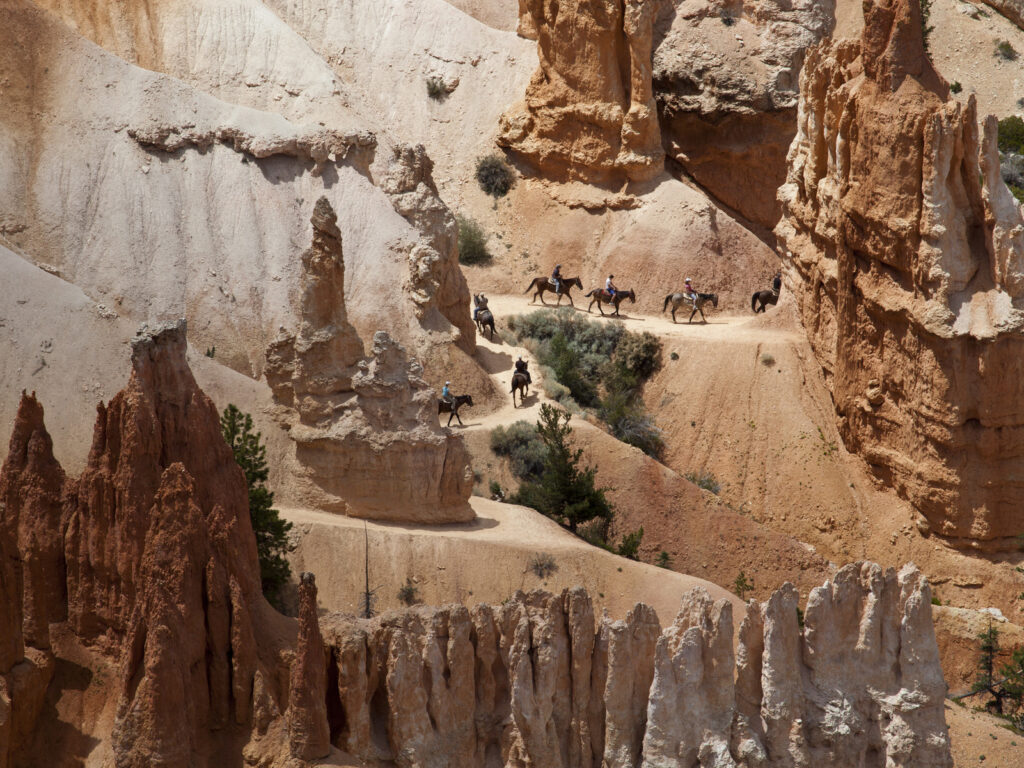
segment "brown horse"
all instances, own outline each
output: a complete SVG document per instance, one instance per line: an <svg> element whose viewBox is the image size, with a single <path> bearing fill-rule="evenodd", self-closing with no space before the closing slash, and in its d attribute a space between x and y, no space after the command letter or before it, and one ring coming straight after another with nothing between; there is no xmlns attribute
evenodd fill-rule
<svg viewBox="0 0 1024 768"><path fill-rule="evenodd" d="M454 397L451 403L442 399L438 398L438 415L442 414L446 412L450 413L447 426L450 426L452 418L456 418L461 426L463 424L459 415L459 409L464 406L473 407L473 400L471 395L459 395Z"/></svg>
<svg viewBox="0 0 1024 768"><path fill-rule="evenodd" d="M518 390L520 398L520 405L523 405L529 384L526 373L517 372L512 376L511 391L513 402L513 407L516 408L516 402L515 395Z"/></svg>
<svg viewBox="0 0 1024 768"><path fill-rule="evenodd" d="M534 279L530 284L524 293L528 293L532 290L536 291L531 301L531 305L539 297L543 305L546 304L542 295L547 291L555 292L555 288L551 283L548 277L542 276ZM582 283L579 277L572 277L560 279L562 292L558 294L558 301L556 305L559 304L563 295L569 298L571 304L574 308L574 304L571 294L571 288L575 286L582 290Z"/></svg>
<svg viewBox="0 0 1024 768"><path fill-rule="evenodd" d="M716 309L718 305L718 295L713 293L698 293L694 301L686 293L674 293L666 296L662 311L665 312L671 302L672 307L671 311L673 323L676 323L676 311L680 306L685 304L692 309L688 322L692 322L694 316L699 312L704 323L707 323L703 309L704 305L709 301Z"/></svg>
<svg viewBox="0 0 1024 768"><path fill-rule="evenodd" d="M619 306L622 301L628 298L633 303L635 303L635 294L633 290L623 291L622 290L616 291L614 298L610 297L607 291L603 289L595 289L585 295L592 298L587 310L589 312L596 301L600 312L603 317L605 315L601 306L602 303L609 303L613 305L615 309L613 316L620 316L619 311Z"/></svg>
<svg viewBox="0 0 1024 768"><path fill-rule="evenodd" d="M751 307L755 314L759 312L765 312L768 305L776 305L780 294L772 290L762 290L753 294L752 297Z"/></svg>

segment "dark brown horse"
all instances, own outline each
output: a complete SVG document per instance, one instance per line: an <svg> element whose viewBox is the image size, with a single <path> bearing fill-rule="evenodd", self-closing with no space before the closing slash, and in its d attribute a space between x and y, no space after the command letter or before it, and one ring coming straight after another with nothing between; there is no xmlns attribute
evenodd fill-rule
<svg viewBox="0 0 1024 768"><path fill-rule="evenodd" d="M454 397L451 403L442 399L438 398L438 415L442 414L446 412L451 413L446 426L450 426L453 417L457 419L460 426L463 424L459 415L459 409L464 406L473 407L473 400L471 395L459 395Z"/></svg>
<svg viewBox="0 0 1024 768"><path fill-rule="evenodd" d="M532 290L536 291L531 301L531 305L539 297L543 305L547 303L544 301L543 294L547 291L556 292L548 277L542 276L534 279L524 293L528 293ZM575 286L582 290L582 283L579 277L570 277L560 279L561 287L561 293L557 293L558 297L558 301L556 305L559 304L563 295L569 298L571 304L574 308L574 304L571 294L571 288Z"/></svg>
<svg viewBox="0 0 1024 768"><path fill-rule="evenodd" d="M529 384L527 375L525 373L517 372L512 376L511 391L513 402L513 407L516 408L516 400L515 395L518 390L520 399L520 405L523 405L525 397L528 393L528 388Z"/></svg>
<svg viewBox="0 0 1024 768"><path fill-rule="evenodd" d="M485 328L489 328L489 338L492 342L495 330L495 322L493 314L487 307L487 303L482 294L478 295L473 294L475 308L474 317L478 330L481 335L484 333Z"/></svg>
<svg viewBox="0 0 1024 768"><path fill-rule="evenodd" d="M780 294L772 290L763 290L752 294L751 308L756 313L761 312L765 312L767 305L776 305Z"/></svg>
<svg viewBox="0 0 1024 768"><path fill-rule="evenodd" d="M635 294L633 290L623 291L622 290L616 291L614 298L610 297L607 291L603 289L595 289L585 295L592 298L587 310L589 312L596 301L602 317L605 314L601 306L602 303L609 303L613 305L615 309L613 316L619 316L619 306L622 301L628 298L633 303L635 303Z"/></svg>

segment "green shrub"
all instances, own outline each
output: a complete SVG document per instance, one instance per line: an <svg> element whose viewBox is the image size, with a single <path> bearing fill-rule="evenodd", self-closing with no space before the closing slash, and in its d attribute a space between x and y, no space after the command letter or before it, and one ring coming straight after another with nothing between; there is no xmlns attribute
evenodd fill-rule
<svg viewBox="0 0 1024 768"><path fill-rule="evenodd" d="M498 426L491 433L490 440L491 448L495 454L509 459L512 473L519 479L534 479L539 478L544 469L547 452L543 441L538 434L535 425L525 421L518 421L506 427Z"/></svg>
<svg viewBox="0 0 1024 768"><path fill-rule="evenodd" d="M574 533L582 526L597 520L606 525L613 518L613 510L605 495L606 489L595 486L596 469L592 467L580 468L583 449L573 449L569 443L571 414L546 403L541 406L540 419L537 424L537 432L544 442L546 453L543 470L537 480L525 480L512 501L531 507L560 523Z"/></svg>
<svg viewBox="0 0 1024 768"><path fill-rule="evenodd" d="M639 561L639 548L641 544L644 532L643 526L633 532L624 535L617 549L617 554L635 561Z"/></svg>
<svg viewBox="0 0 1024 768"><path fill-rule="evenodd" d="M960 93L962 90L962 84L958 81L954 81L950 86L951 93L956 94Z"/></svg>
<svg viewBox="0 0 1024 768"><path fill-rule="evenodd" d="M745 599L747 594L753 590L754 586L753 582L745 574L742 569L733 583L733 591L741 600Z"/></svg>
<svg viewBox="0 0 1024 768"><path fill-rule="evenodd" d="M672 559L668 551L662 550L655 562L655 566L668 569L671 568L672 563Z"/></svg>
<svg viewBox="0 0 1024 768"><path fill-rule="evenodd" d="M459 214L456 218L458 225L458 236L459 258L460 263L469 265L489 263L492 257L487 246L487 236L483 229L474 219Z"/></svg>
<svg viewBox="0 0 1024 768"><path fill-rule="evenodd" d="M931 9L933 0L920 0L921 18L922 36L925 52L929 51L930 34L935 28L929 24Z"/></svg>
<svg viewBox="0 0 1024 768"><path fill-rule="evenodd" d="M677 352L673 351L670 355L670 360L675 361L679 359L679 355Z"/></svg>
<svg viewBox="0 0 1024 768"><path fill-rule="evenodd" d="M721 489L720 485L713 474L707 471L703 471L699 473L689 472L684 475L686 479L699 487L712 493L718 495Z"/></svg>
<svg viewBox="0 0 1024 768"><path fill-rule="evenodd" d="M400 602L407 606L411 606L420 602L418 586L413 583L410 577L407 577L404 585L398 590L397 597Z"/></svg>
<svg viewBox="0 0 1024 768"><path fill-rule="evenodd" d="M284 555L287 549L287 535L292 527L291 523L280 518L279 513L273 506L274 495L265 485L269 472L266 457L266 448L262 441L261 433L255 431L251 416L240 411L236 406L229 404L222 414L220 421L222 433L225 441L232 450L235 460L243 470L248 487L250 517L256 540L263 592L271 602L277 602L279 590L290 578L290 566Z"/></svg>
<svg viewBox="0 0 1024 768"><path fill-rule="evenodd" d="M1004 60L1009 61L1014 61L1019 57L1017 52L1009 41L1004 40L997 43L995 51L995 55Z"/></svg>
<svg viewBox="0 0 1024 768"><path fill-rule="evenodd" d="M998 122L998 149L1003 152L1012 152L1018 154L1024 154L1024 119L1017 115L1013 115Z"/></svg>
<svg viewBox="0 0 1024 768"><path fill-rule="evenodd" d="M645 412L641 400L633 393L626 391L611 391L602 399L598 413L599 418L607 424L612 435L618 439L641 450L648 455L659 460L665 450L662 430L656 426L652 417Z"/></svg>
<svg viewBox="0 0 1024 768"><path fill-rule="evenodd" d="M661 359L662 347L660 340L648 331L640 334L625 332L619 338L615 346L613 362L622 369L631 372L640 382L647 381L661 366Z"/></svg>
<svg viewBox="0 0 1024 768"><path fill-rule="evenodd" d="M496 199L505 196L515 184L514 172L500 155L493 154L478 159L476 171L476 178L482 190Z"/></svg>
<svg viewBox="0 0 1024 768"><path fill-rule="evenodd" d="M1024 188L1014 185L1007 185L1011 192L1019 202L1024 203Z"/></svg>

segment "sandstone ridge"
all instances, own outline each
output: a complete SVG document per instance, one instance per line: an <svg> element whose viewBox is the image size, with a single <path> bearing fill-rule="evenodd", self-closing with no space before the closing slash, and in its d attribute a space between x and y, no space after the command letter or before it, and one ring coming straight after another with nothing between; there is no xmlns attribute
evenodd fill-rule
<svg viewBox="0 0 1024 768"><path fill-rule="evenodd" d="M596 619L588 594L579 587L556 595L543 592L518 593L502 606L419 608L363 622L332 614L321 621L336 683L330 726L336 745L367 761L394 760L400 765L611 766L711 765L715 766L856 765L884 760L894 766L951 766L943 709L944 686L930 616L930 589L913 565L896 574L868 563L844 567L832 582L811 591L802 629L798 623L796 589L787 584L763 604L751 600L740 625L738 649L734 656L732 604L713 600L699 587L686 596L672 625L662 629L652 608L638 604L624 620Z"/></svg>
<svg viewBox="0 0 1024 768"><path fill-rule="evenodd" d="M788 177L779 194L785 215L775 231L784 245L787 287L793 291L809 338L831 388L843 441L922 513L919 526L965 546L1004 547L1019 533L1020 458L1024 454L1021 365L1024 337L1024 216L1000 177L995 118L989 117L980 136L972 98L966 105L950 100L948 87L925 56L918 0L878 0L865 6L865 25L861 41L827 41L809 50L801 79L800 124L790 152Z"/></svg>
<svg viewBox="0 0 1024 768"><path fill-rule="evenodd" d="M375 332L370 356L363 358L363 343L348 321L344 295L345 269L341 237L330 203L323 196L316 204L312 218L313 244L302 256L298 331L283 330L267 349L266 375L280 409L280 418L294 442L297 472L286 492L312 506L359 517L424 522L455 522L473 519L468 502L473 480L462 441L438 426L436 392L422 380L422 369L386 331Z"/></svg>

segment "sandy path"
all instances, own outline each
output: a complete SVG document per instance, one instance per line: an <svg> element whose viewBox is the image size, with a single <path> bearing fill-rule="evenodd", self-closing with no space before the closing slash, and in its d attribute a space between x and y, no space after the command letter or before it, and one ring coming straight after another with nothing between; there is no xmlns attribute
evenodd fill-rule
<svg viewBox="0 0 1024 768"><path fill-rule="evenodd" d="M493 341L485 335L478 335L477 361L487 370L499 391L504 393L505 401L499 409L482 414L466 408L461 414L464 423L461 429L455 421L451 426L458 431L482 431L524 420L534 422L538 419L541 404L554 402L544 394L539 364L525 347L507 344L496 333ZM713 311L707 311L708 323L673 323L670 314L654 315L630 311L623 305L620 319L604 318L608 322L622 322L628 330L639 333L646 331L658 336L664 343L679 340L702 340L714 343L749 343L753 341L802 341L802 336L790 328L778 328L764 325L761 316L720 315ZM546 309L539 302L530 305L529 296L503 295L488 295L489 307L494 315L498 329L507 327L508 317ZM514 362L520 356L529 363L533 384L524 405L513 406L509 392ZM595 321L603 320L595 307L589 316L585 311L589 300L580 297L576 299L577 311ZM687 317L685 310L679 310L677 317ZM452 387L460 393L457 380Z"/></svg>

